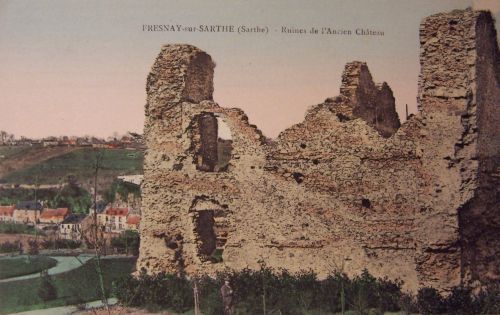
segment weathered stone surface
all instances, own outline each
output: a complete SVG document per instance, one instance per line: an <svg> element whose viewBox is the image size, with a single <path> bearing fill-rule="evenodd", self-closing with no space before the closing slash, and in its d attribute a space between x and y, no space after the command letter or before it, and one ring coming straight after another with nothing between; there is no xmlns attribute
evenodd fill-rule
<svg viewBox="0 0 500 315"><path fill-rule="evenodd" d="M274 268L286 268L293 272L311 268L323 277L341 265L350 276L366 268L375 276L404 279L407 289L414 290L425 285L445 290L462 282L498 280L499 254L499 215L500 115L498 46L490 13L466 10L431 16L421 23L421 74L419 82L419 113L400 126L392 92L387 84L375 85L365 63L355 62L347 64L343 76L341 94L309 109L303 122L286 129L274 140L266 139L240 109L220 107L212 101L214 64L207 54L190 45L165 45L148 76L145 132L148 148L146 156L142 206L141 245L138 267L153 272L213 273L225 269L259 268L261 261ZM217 120L225 123L231 131L231 160L223 169L216 166L223 142L217 136ZM222 250L222 263L211 253Z"/></svg>

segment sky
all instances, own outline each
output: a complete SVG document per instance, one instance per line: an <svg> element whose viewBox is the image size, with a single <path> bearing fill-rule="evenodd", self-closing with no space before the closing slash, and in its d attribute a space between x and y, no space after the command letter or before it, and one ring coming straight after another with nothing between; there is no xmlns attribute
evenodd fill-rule
<svg viewBox="0 0 500 315"><path fill-rule="evenodd" d="M83 136L90 135L105 137L130 131L142 133L144 121L145 87L147 75L162 45L170 43L186 43L194 45L207 52L216 63L214 83L214 100L222 107L241 107L247 114L251 123L256 125L269 137L276 137L280 131L302 120L307 108L339 94L342 70L347 62L357 60L366 62L376 83L386 81L394 92L397 110L404 121L405 104L415 113L419 64L419 47L418 32L421 19L431 14L474 6L479 9L489 8L500 21L500 0L395 0L241 1L163 1L41 0L0 0L0 129L17 135L38 138L51 135ZM143 26L152 24L193 26L204 25L227 25L268 28L268 33L247 33L153 32L143 31ZM293 29L329 28L354 30L358 28L382 31L385 36L371 36L282 33L282 27Z"/></svg>

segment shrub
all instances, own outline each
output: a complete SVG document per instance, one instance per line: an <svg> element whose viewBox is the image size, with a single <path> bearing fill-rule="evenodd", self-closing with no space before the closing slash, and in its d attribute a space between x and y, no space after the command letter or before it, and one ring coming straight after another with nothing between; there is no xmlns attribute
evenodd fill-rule
<svg viewBox="0 0 500 315"><path fill-rule="evenodd" d="M120 234L120 236L111 239L111 246L116 249L121 253L130 254L137 256L139 253L140 237L137 231L130 230L126 230Z"/></svg>
<svg viewBox="0 0 500 315"><path fill-rule="evenodd" d="M315 298L315 306L321 308L326 311L334 313L341 311L341 297L342 283L346 286L349 285L350 279L344 274L340 273L336 273L328 276L325 280L321 281L318 288L319 292Z"/></svg>
<svg viewBox="0 0 500 315"><path fill-rule="evenodd" d="M0 243L0 252L2 253L6 253L15 252L19 250L20 249L19 244L18 242L11 242L7 241L3 243Z"/></svg>
<svg viewBox="0 0 500 315"><path fill-rule="evenodd" d="M474 296L473 301L473 314L500 314L500 283L491 283L481 290L478 294Z"/></svg>
<svg viewBox="0 0 500 315"><path fill-rule="evenodd" d="M349 306L355 313L359 315L363 315L368 314L368 308L374 308L378 306L377 291L377 279L370 275L366 269L360 275L355 277L350 283L347 287L346 294Z"/></svg>
<svg viewBox="0 0 500 315"><path fill-rule="evenodd" d="M415 296L413 296L409 294L403 293L400 297L398 304L399 304L399 308L406 314L404 315L409 315L413 313L418 313L418 308L417 303L414 297Z"/></svg>
<svg viewBox="0 0 500 315"><path fill-rule="evenodd" d="M40 286L38 290L38 296L44 301L48 301L53 300L57 298L57 292L56 288L52 282L52 280L49 275L47 271L42 271L41 274L41 279Z"/></svg>
<svg viewBox="0 0 500 315"><path fill-rule="evenodd" d="M393 281L386 278L382 279L378 279L376 288L377 306L382 312L395 312L401 309L399 303L402 296L401 289L403 282L399 280Z"/></svg>
<svg viewBox="0 0 500 315"><path fill-rule="evenodd" d="M419 311L424 315L437 314L444 313L446 310L445 304L442 297L436 289L427 287L419 289L417 296L417 303Z"/></svg>
<svg viewBox="0 0 500 315"><path fill-rule="evenodd" d="M37 241L35 240L28 240L29 249L28 250L28 254L34 256L38 255L39 253L39 245Z"/></svg>
<svg viewBox="0 0 500 315"><path fill-rule="evenodd" d="M308 271L292 274L285 270L278 271L262 266L260 270L251 270L247 269L237 272L230 272L218 273L215 278L205 276L189 281L182 277L160 273L156 275L148 275L144 270L135 278L130 276L115 282L114 291L117 298L124 305L146 307L151 310L172 308L177 312L183 312L193 306L193 294L194 282L197 283L200 305L203 314L223 314L223 305L220 290L224 281L228 279L234 292L233 296L238 312L246 314L262 314L265 300L266 312L271 313L294 314L336 312L341 310L341 288L345 287L345 294L349 302L347 306L358 314L381 314L386 310L399 310L399 306L401 282L375 278L366 271L351 280L344 274L339 274L330 275L326 280L318 280L314 272Z"/></svg>
<svg viewBox="0 0 500 315"><path fill-rule="evenodd" d="M193 293L191 284L187 279L172 275L162 273L155 275L148 275L143 268L137 278L128 276L119 280L114 283L114 293L119 301L123 304L129 306L148 306L148 308L156 310L158 306L162 308L171 308L178 312L184 312L193 306Z"/></svg>
<svg viewBox="0 0 500 315"><path fill-rule="evenodd" d="M215 279L205 275L195 280L197 283L200 301L200 307L203 314L224 314L223 307L222 297L220 293L220 289L222 285L222 279L225 279L226 274L221 273Z"/></svg>
<svg viewBox="0 0 500 315"><path fill-rule="evenodd" d="M451 294L446 298L445 302L448 315L466 315L473 314L473 302L471 294L471 289L464 287L456 287L452 289Z"/></svg>
<svg viewBox="0 0 500 315"><path fill-rule="evenodd" d="M48 239L41 242L41 247L45 249L75 249L81 247L82 243L81 241L65 239L61 239L51 240Z"/></svg>

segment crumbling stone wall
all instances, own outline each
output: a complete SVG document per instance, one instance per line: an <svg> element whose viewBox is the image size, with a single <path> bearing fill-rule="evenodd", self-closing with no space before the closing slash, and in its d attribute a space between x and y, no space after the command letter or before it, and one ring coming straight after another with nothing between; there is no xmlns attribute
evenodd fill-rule
<svg viewBox="0 0 500 315"><path fill-rule="evenodd" d="M413 290L424 285L445 289L465 281L484 281L498 277L498 181L499 151L498 47L491 17L488 13L466 10L432 16L421 22L421 74L419 82L419 113L400 125L392 92L386 83L375 84L365 63L354 62L346 64L339 95L308 109L304 121L285 130L275 139L266 139L240 109L219 107L212 99L214 64L209 55L190 45L167 45L163 47L148 77L145 134L148 148L145 160L139 266L153 272L213 273L225 269L259 268L262 261L272 268L286 268L293 272L311 268L321 276L340 268L352 276L366 268L376 276L403 279L407 288ZM214 166L219 158L214 139L218 138L217 118L231 129L232 149L229 164L223 171ZM213 255L222 252L222 261Z"/></svg>

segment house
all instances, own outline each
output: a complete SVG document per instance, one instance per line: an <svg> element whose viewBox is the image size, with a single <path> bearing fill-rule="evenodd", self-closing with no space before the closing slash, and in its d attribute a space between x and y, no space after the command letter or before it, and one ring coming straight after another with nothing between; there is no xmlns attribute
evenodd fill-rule
<svg viewBox="0 0 500 315"><path fill-rule="evenodd" d="M68 208L62 208L52 209L46 208L48 209L43 210L40 216L39 220L41 224L60 224L70 213Z"/></svg>
<svg viewBox="0 0 500 315"><path fill-rule="evenodd" d="M56 140L43 140L42 145L44 147L49 147L58 146L59 144L60 143Z"/></svg>
<svg viewBox="0 0 500 315"><path fill-rule="evenodd" d="M138 231L141 217L140 215L133 214L129 214L129 215L127 218L126 225L126 229Z"/></svg>
<svg viewBox="0 0 500 315"><path fill-rule="evenodd" d="M113 208L109 207L111 208L106 209L104 213L105 231L109 233L109 232L114 233L120 233L126 229L127 221L127 217L129 212L129 208Z"/></svg>
<svg viewBox="0 0 500 315"><path fill-rule="evenodd" d="M29 224L34 225L38 223L43 207L41 203L37 201L23 201L17 203L15 207L13 217L14 215L14 221L20 223Z"/></svg>
<svg viewBox="0 0 500 315"><path fill-rule="evenodd" d="M14 215L13 217L15 207L13 205L11 206L0 206L0 222L13 222L14 220Z"/></svg>
<svg viewBox="0 0 500 315"><path fill-rule="evenodd" d="M63 220L59 226L59 237L64 239L77 240L81 240L83 235L83 221L88 217L84 214L70 214Z"/></svg>

